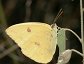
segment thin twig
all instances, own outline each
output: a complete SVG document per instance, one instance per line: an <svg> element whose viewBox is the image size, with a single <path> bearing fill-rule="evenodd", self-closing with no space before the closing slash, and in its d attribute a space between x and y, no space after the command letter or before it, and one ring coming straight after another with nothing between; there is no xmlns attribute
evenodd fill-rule
<svg viewBox="0 0 84 64"><path fill-rule="evenodd" d="M75 52L81 56L84 57L84 55L78 51L74 49L71 49L71 51Z"/></svg>
<svg viewBox="0 0 84 64"><path fill-rule="evenodd" d="M81 37L82 47L83 55L84 53L84 33L83 30L84 32L83 27L84 29L83 24L83 4L82 0L80 0L80 8L81 20ZM83 61L84 61L84 57L83 56ZM83 63L84 64L84 62Z"/></svg>
<svg viewBox="0 0 84 64"><path fill-rule="evenodd" d="M82 44L81 39L75 32L70 29L66 28L64 28L65 31L69 31L75 35L77 37L81 44Z"/></svg>
<svg viewBox="0 0 84 64"><path fill-rule="evenodd" d="M15 45L10 48L4 51L2 51L4 52L0 54L0 59L4 57L18 48L18 47L19 46Z"/></svg>

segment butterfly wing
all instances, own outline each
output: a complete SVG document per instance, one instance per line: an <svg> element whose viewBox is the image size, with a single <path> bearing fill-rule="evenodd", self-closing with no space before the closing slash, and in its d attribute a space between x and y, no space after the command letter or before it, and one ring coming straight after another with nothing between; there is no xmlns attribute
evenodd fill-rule
<svg viewBox="0 0 84 64"><path fill-rule="evenodd" d="M17 43L20 48L21 46L21 50L24 55L37 62L42 63L47 63L51 61L56 49L56 45L57 41L56 38L57 40L56 35L56 30L51 28L51 26L47 24L43 23L35 23L31 22L33 23L25 23L17 24L12 26L7 29L6 28L6 33Z"/></svg>

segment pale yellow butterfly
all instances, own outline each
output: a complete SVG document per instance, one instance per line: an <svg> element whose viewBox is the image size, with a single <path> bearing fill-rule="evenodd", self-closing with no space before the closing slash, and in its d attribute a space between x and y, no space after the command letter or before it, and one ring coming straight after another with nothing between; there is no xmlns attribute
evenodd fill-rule
<svg viewBox="0 0 84 64"><path fill-rule="evenodd" d="M57 36L58 32L57 25L56 26L55 22L63 12L59 13L58 13L57 17L55 19L53 24L51 25L45 23L35 22L22 23L14 25L6 29L6 33L14 40L21 49L22 53L26 56L35 61L39 63L47 63L51 61L53 57L53 56L55 53L57 42L57 38L58 40ZM81 42L80 38L76 33L71 30L66 28L61 28L65 31L67 30L73 33L75 36L76 34L76 36L80 41Z"/></svg>
<svg viewBox="0 0 84 64"><path fill-rule="evenodd" d="M27 23L22 23L11 26L10 27L6 29L6 33L14 40L21 49L22 53L26 56L35 61L39 63L47 63L51 61L55 52L57 43L57 28L56 23L52 28L51 25L45 23L35 22L29 22Z"/></svg>

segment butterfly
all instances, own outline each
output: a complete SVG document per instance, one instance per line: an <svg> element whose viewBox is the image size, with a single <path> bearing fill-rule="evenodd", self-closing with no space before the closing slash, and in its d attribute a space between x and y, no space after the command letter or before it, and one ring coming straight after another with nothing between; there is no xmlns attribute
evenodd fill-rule
<svg viewBox="0 0 84 64"><path fill-rule="evenodd" d="M59 28L55 23L55 22L63 12L60 13L59 12L55 19L53 24L51 25L45 23L37 22L30 22L17 24L13 25L6 29L6 32L9 37L10 35L10 39L11 37L21 49L21 50L23 54L36 62L46 64L44 63L49 63L52 59L54 54L55 54L56 49L56 45L59 45L60 50L62 49L61 45L65 44L63 43L61 43L57 40L59 39L60 41L60 39L58 36L57 38L58 34L62 35L60 33L62 30L62 32L69 31L73 33L79 40L81 42L80 38L76 33L69 29L65 28ZM64 56L67 54L63 55L65 54L62 55ZM69 57L71 56L70 54ZM67 62L69 61L68 59ZM60 31L59 30L60 29L61 29ZM58 31L60 32L58 33Z"/></svg>
<svg viewBox="0 0 84 64"><path fill-rule="evenodd" d="M10 39L11 37L21 49L22 53L26 56L35 61L39 63L47 63L51 61L53 57L54 53L55 54L57 42L57 36L58 28L57 30L58 26L55 24L55 20L56 22L57 20L62 13L63 13L62 9L61 8L56 17L57 18L55 18L53 23L51 24L53 25L45 24L47 23L35 22L30 22L17 24L13 25L6 29L6 32L9 37L10 35Z"/></svg>

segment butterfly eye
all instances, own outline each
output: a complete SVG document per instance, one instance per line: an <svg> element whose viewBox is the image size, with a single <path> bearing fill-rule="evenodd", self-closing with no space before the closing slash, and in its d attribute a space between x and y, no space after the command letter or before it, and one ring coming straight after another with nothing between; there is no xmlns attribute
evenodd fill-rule
<svg viewBox="0 0 84 64"><path fill-rule="evenodd" d="M27 32L31 32L31 30L28 26L27 31Z"/></svg>

